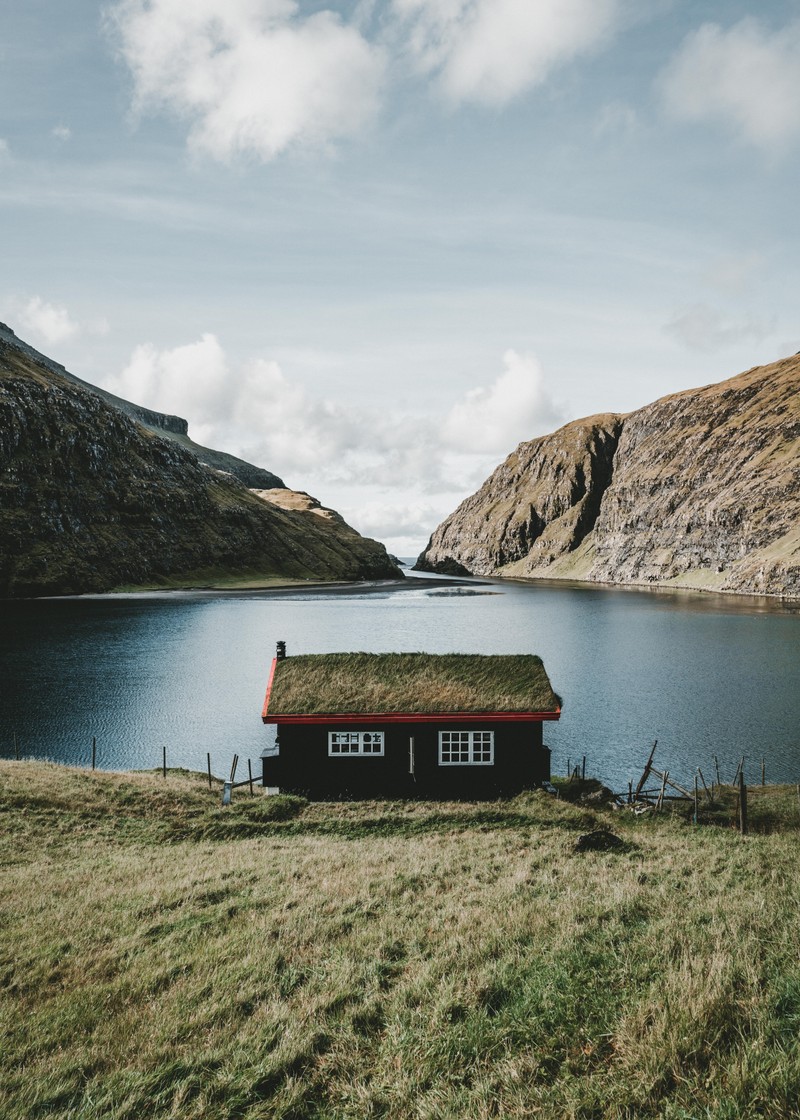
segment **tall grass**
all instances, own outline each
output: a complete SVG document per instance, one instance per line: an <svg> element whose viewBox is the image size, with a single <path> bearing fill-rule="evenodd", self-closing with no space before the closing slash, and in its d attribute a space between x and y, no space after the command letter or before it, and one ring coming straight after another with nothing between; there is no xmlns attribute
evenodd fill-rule
<svg viewBox="0 0 800 1120"><path fill-rule="evenodd" d="M300 800L241 796L224 812L198 776L100 775L13 761L0 764L0 1115L11 1120L39 1118L320 1118L625 1117L796 1117L800 1090L800 923L796 874L798 835L790 804L771 834L742 838L728 828L690 826L678 815L643 821L529 794L501 805L419 804L304 805ZM597 825L612 825L628 842L620 852L575 852L576 836Z"/></svg>

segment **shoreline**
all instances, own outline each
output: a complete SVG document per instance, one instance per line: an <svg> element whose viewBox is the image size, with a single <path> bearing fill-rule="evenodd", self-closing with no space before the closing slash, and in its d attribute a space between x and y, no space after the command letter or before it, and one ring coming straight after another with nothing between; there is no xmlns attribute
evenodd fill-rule
<svg viewBox="0 0 800 1120"><path fill-rule="evenodd" d="M431 591L453 589L455 594L499 594L504 586L567 590L642 593L710 605L715 602L721 605L781 610L793 613L800 611L800 596L723 590L714 588L640 582L614 582L581 580L573 577L481 575L456 576L416 570L410 567L402 578L363 580L327 580L277 577L247 578L191 583L174 586L132 586L104 592L88 592L63 595L30 596L1 600L5 602L112 601L155 599L207 598L311 596L322 595L339 597L388 594L412 590ZM486 588L483 592L469 590L477 587Z"/></svg>
<svg viewBox="0 0 800 1120"><path fill-rule="evenodd" d="M432 574L421 577L375 580L333 581L278 578L274 580L244 579L240 581L227 581L192 584L174 587L143 586L105 592L89 592L80 594L41 596L5 600L11 602L110 600L157 598L208 597L234 597L242 595L265 597L278 596L294 593L303 595L323 592L327 595L340 596L389 593L447 587L471 587L477 584L488 585L489 581L479 577L469 578L439 576Z"/></svg>
<svg viewBox="0 0 800 1120"><path fill-rule="evenodd" d="M440 579L460 580L465 582L480 581L503 584L550 587L554 588L593 589L612 591L631 591L675 595L683 594L710 599L717 595L733 602L749 600L773 605L800 608L800 594L784 594L773 592L738 591L734 590L681 584L632 581L618 582L579 579L573 576L511 576L499 574L481 574L473 576L449 577L440 575ZM432 576L437 573L424 573Z"/></svg>

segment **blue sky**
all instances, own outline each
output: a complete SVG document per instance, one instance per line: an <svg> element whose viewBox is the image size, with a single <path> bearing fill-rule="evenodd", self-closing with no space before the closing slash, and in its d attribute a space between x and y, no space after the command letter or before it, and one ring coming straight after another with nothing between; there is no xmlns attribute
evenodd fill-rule
<svg viewBox="0 0 800 1120"><path fill-rule="evenodd" d="M143 403L187 416L194 437L259 462L343 512L351 522L402 555L416 553L434 527L520 441L590 412L633 409L663 394L719 379L798 350L797 190L800 143L800 3L653 0L381 0L340 4L286 0L135 0L108 4L28 0L6 12L0 54L0 315L22 336L84 377Z"/></svg>

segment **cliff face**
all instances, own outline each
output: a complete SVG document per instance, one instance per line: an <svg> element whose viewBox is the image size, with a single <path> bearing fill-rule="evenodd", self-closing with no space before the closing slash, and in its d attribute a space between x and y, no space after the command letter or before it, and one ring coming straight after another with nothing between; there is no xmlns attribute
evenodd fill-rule
<svg viewBox="0 0 800 1120"><path fill-rule="evenodd" d="M96 395L153 433L170 438L193 453L200 461L217 470L224 470L233 475L250 488L261 488L284 487L285 483L276 475L227 453L214 450L195 443L188 435L188 422L182 417L158 412L126 400L84 381L68 371L63 366L36 350L17 336L6 324L0 322L0 342L9 350L14 350L40 368L48 370L55 375Z"/></svg>
<svg viewBox="0 0 800 1120"><path fill-rule="evenodd" d="M602 497L611 478L612 463L621 428L621 418L611 414L574 422L551 435L522 444L496 470L476 493L464 501L434 534L416 566L424 570L494 574L511 564L533 569L552 565L558 558L578 548L595 523Z"/></svg>
<svg viewBox="0 0 800 1120"><path fill-rule="evenodd" d="M262 499L231 474L212 469L180 443L141 424L90 389L0 338L0 597L103 591L126 585L168 585L180 582L206 582L226 577L346 579L395 577L400 574L381 544L361 537L336 514L321 517L319 504L308 498L287 509Z"/></svg>
<svg viewBox="0 0 800 1120"><path fill-rule="evenodd" d="M625 417L600 416L570 424L553 434L520 446L490 478L437 529L417 565L426 570L464 569L477 574L679 586L760 594L800 596L800 356L754 369L725 382L669 396Z"/></svg>

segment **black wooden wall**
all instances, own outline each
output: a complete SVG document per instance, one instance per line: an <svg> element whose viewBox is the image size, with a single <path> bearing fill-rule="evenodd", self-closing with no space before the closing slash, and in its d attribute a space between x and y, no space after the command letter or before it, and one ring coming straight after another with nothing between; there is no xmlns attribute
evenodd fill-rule
<svg viewBox="0 0 800 1120"><path fill-rule="evenodd" d="M351 724L278 725L279 755L263 759L263 784L318 800L376 798L479 799L513 795L550 779L550 750L542 744L542 722L494 722L488 720L479 724L450 723L374 724L356 726ZM439 730L494 730L494 765L438 765ZM328 756L328 732L352 730L384 731L384 756L352 755ZM409 738L414 737L415 775L409 774Z"/></svg>

